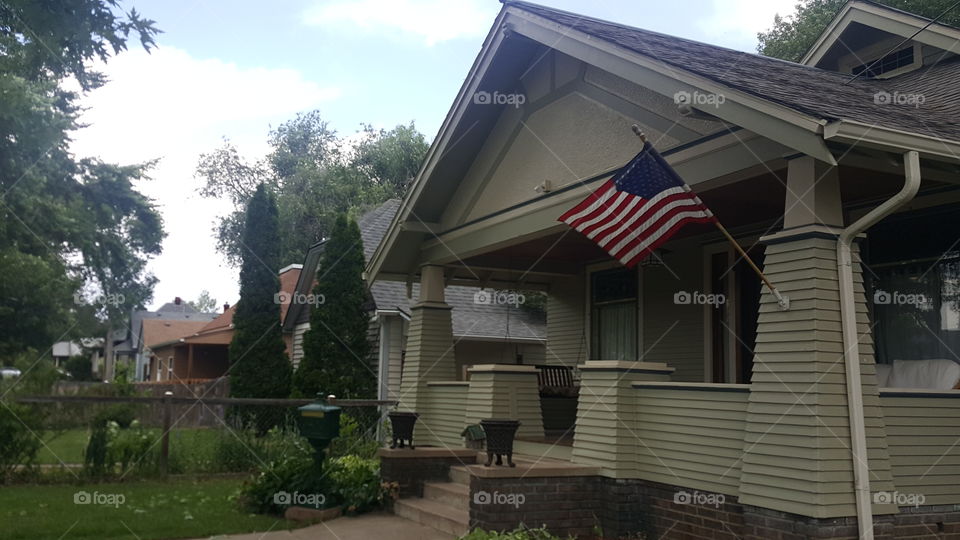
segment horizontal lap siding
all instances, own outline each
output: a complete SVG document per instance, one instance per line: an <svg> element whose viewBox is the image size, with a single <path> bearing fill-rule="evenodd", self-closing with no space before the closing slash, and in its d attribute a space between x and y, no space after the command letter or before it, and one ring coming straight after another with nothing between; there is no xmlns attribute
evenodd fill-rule
<svg viewBox="0 0 960 540"><path fill-rule="evenodd" d="M557 280L548 295L547 308L547 337L545 357L542 363L548 364L574 366L586 361L586 336L584 276L577 276L572 278ZM530 364L534 363L525 359L525 363Z"/></svg>
<svg viewBox="0 0 960 540"><path fill-rule="evenodd" d="M637 441L637 468L639 478L680 486L733 495L738 493L740 470L740 458L742 454L748 393L689 390L640 388L636 391L637 419L633 433Z"/></svg>
<svg viewBox="0 0 960 540"><path fill-rule="evenodd" d="M418 420L418 424L422 428L419 433L434 444L443 446L458 447L463 446L463 441L460 435L466 424L466 418L465 413L467 405L468 387L464 385L441 385L429 385L426 390L424 404L419 412L421 416Z"/></svg>
<svg viewBox="0 0 960 540"><path fill-rule="evenodd" d="M643 299L642 315L643 361L665 363L676 370L671 377L673 381L704 382L704 306L689 304L674 304L674 295L682 290L691 294L696 291L703 292L702 251L698 244L686 243L674 251L663 256L665 267L650 267L642 269Z"/></svg>
<svg viewBox="0 0 960 540"><path fill-rule="evenodd" d="M881 396L887 429L887 441L895 487L901 494L923 494L926 499L924 504L960 504L960 398Z"/></svg>
<svg viewBox="0 0 960 540"><path fill-rule="evenodd" d="M767 246L764 268L766 275L791 302L789 311L781 310L772 295L765 289L761 303L745 438L740 502L813 517L851 516L855 514L848 414L836 260L835 240L811 238ZM882 414L877 393L869 323L860 273L854 271L854 287L861 357L865 419L872 491L884 491L892 488ZM882 513L892 510L875 504L875 512Z"/></svg>

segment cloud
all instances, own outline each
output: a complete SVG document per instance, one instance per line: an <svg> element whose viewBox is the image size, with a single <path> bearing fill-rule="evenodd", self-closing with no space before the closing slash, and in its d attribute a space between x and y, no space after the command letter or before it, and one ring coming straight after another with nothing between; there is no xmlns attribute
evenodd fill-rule
<svg viewBox="0 0 960 540"><path fill-rule="evenodd" d="M385 31L415 36L430 46L453 39L482 37L486 35L497 13L499 6L496 2L480 0L331 0L308 8L303 15L304 22L309 25L333 27L339 27L344 24L372 33Z"/></svg>
<svg viewBox="0 0 960 540"><path fill-rule="evenodd" d="M765 0L761 2L718 0L711 0L711 8L707 14L696 21L698 28L713 42L721 41L731 47L754 51L757 43L757 33L769 29L773 24L775 15L786 16L794 12L797 0Z"/></svg>
<svg viewBox="0 0 960 540"><path fill-rule="evenodd" d="M178 48L162 47L149 54L141 50L125 51L100 68L111 82L81 99L86 110L80 120L90 125L76 133L71 148L77 155L99 157L105 161L128 164L160 159L149 180L137 187L156 201L162 213L167 233L163 253L147 267L160 279L154 295L154 307L177 296L192 300L205 288L221 302L237 300L237 271L224 266L211 234L214 218L230 209L228 202L202 199L195 193L201 182L192 176L200 154L215 149L227 135L245 155L264 155L268 125L276 125L298 112L322 106L341 95L337 88L308 81L297 70L243 67L216 59L199 59Z"/></svg>

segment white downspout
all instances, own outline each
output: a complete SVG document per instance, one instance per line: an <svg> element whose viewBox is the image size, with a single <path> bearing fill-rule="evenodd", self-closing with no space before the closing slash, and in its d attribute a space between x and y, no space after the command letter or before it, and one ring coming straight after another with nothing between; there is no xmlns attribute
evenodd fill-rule
<svg viewBox="0 0 960 540"><path fill-rule="evenodd" d="M921 180L918 152L914 151L904 153L905 182L903 188L895 195L842 231L837 242L837 257L840 301L846 380L848 411L850 427L859 536L861 540L873 540L873 517L871 504L870 487L861 380L859 341L857 330L851 247L855 237L914 198L919 188Z"/></svg>

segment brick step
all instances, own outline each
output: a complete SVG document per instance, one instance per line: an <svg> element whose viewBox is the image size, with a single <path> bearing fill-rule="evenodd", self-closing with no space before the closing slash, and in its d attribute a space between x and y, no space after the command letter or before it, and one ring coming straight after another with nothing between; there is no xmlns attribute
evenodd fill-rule
<svg viewBox="0 0 960 540"><path fill-rule="evenodd" d="M461 536L469 533L469 514L468 510L456 508L433 500L417 498L398 499L394 504L394 513L399 516L446 533Z"/></svg>
<svg viewBox="0 0 960 540"><path fill-rule="evenodd" d="M471 474L465 466L451 466L449 470L449 477L451 482L464 485L469 487Z"/></svg>
<svg viewBox="0 0 960 540"><path fill-rule="evenodd" d="M469 509L469 501L470 493L469 486L464 484L452 482L428 482L424 484L423 498L436 501L458 509Z"/></svg>

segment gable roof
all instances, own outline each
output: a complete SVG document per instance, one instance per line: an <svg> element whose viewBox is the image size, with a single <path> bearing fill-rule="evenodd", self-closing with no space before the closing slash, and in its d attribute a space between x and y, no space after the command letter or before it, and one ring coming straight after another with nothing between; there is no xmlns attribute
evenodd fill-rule
<svg viewBox="0 0 960 540"><path fill-rule="evenodd" d="M184 338L197 332L207 324L205 321L185 320L148 319L143 321L142 325L143 331L143 342L146 348L152 347L169 343Z"/></svg>
<svg viewBox="0 0 960 540"><path fill-rule="evenodd" d="M867 0L848 0L802 58L799 63L812 66L818 65L820 61L838 42L842 43L841 35L853 24L857 23L905 38L910 38L918 42L945 50L951 50L960 36L960 29L938 22L931 24L931 19L892 7ZM923 32L916 34L922 28Z"/></svg>
<svg viewBox="0 0 960 540"><path fill-rule="evenodd" d="M915 133L960 141L960 125L952 118L945 118L937 111L930 108L897 107L875 101L874 94L894 88L892 81L860 78L851 81L851 76L756 54L744 52L574 14L517 0L509 0L506 5L513 6L568 28L579 31L663 63L668 66L712 80L734 90L776 103L813 118L829 122L846 119L904 130ZM952 88L926 97L925 106L949 105Z"/></svg>
<svg viewBox="0 0 960 540"><path fill-rule="evenodd" d="M551 49L639 86L659 98L671 98L679 92L724 95L725 101L707 112L727 125L716 132L685 143L686 154L710 153L711 141L740 129L834 166L845 147L858 145L894 152L917 150L922 157L955 163L960 152L960 126L953 121L957 106L952 84L919 84L918 79L859 79L814 67L720 47L515 0L506 1L480 50L386 236L368 263L367 274L373 278L402 279L419 265L414 249L432 234L443 236L446 232L407 226L439 222L475 157L480 153L502 112L472 98L479 92L498 90L508 92L520 85L522 76ZM925 91L925 104L922 108L878 103L878 95ZM948 62L932 70L940 82L951 77L955 67ZM555 195L556 191L539 195L543 199Z"/></svg>

